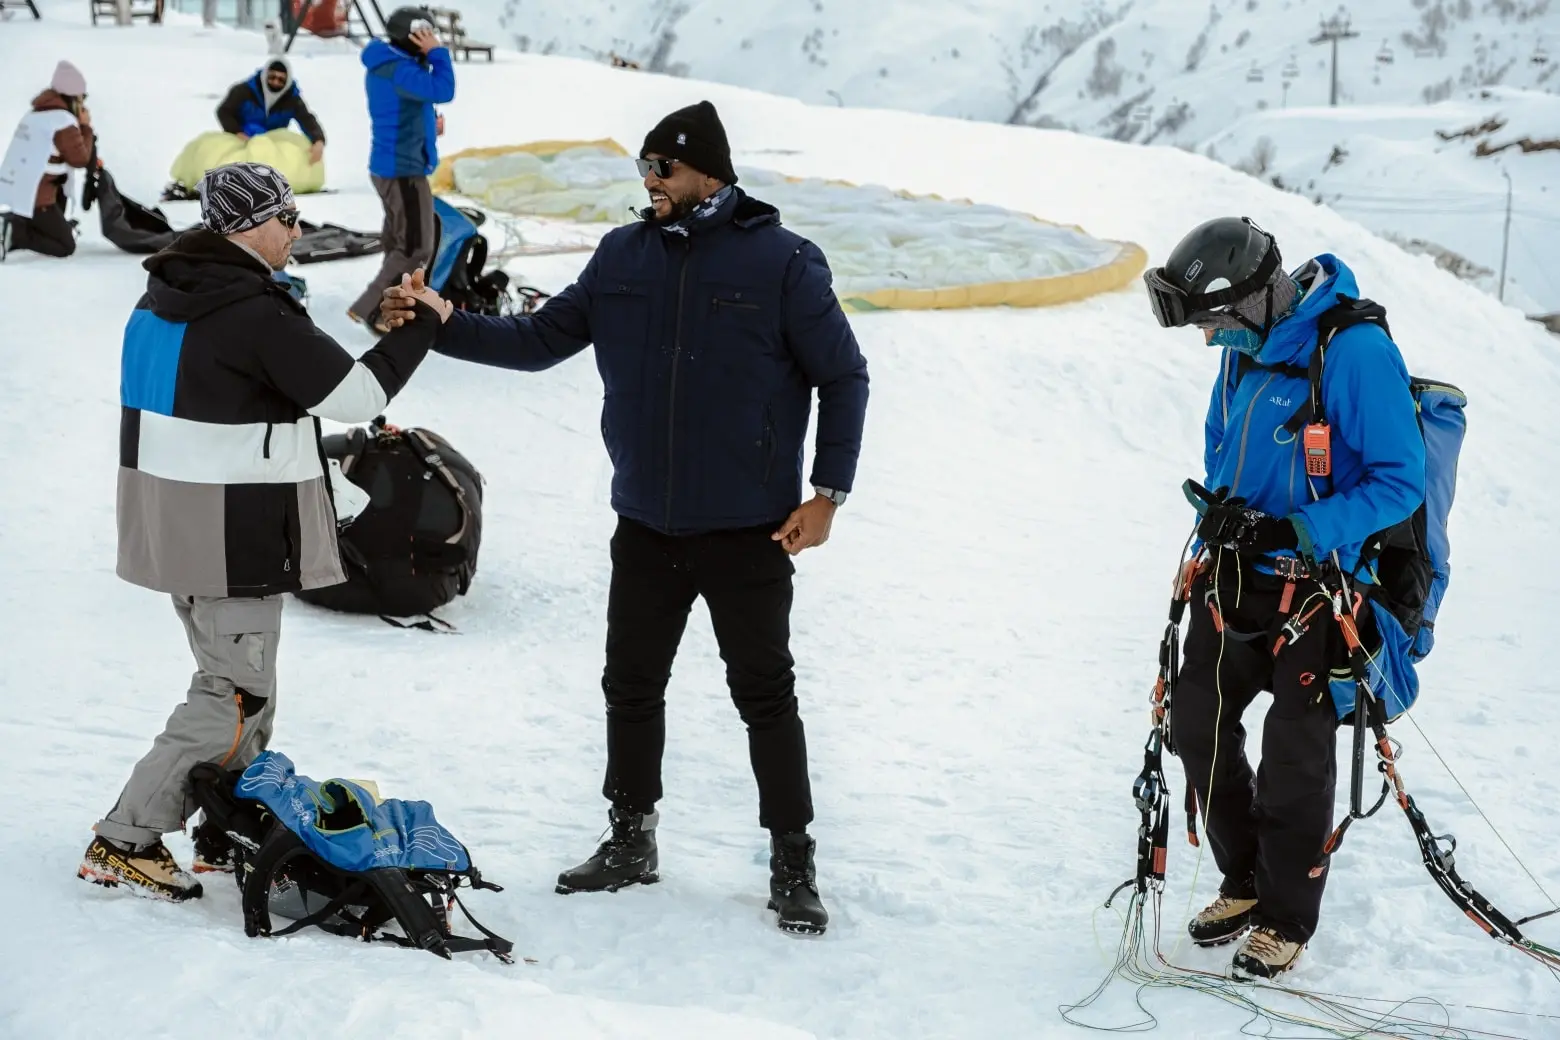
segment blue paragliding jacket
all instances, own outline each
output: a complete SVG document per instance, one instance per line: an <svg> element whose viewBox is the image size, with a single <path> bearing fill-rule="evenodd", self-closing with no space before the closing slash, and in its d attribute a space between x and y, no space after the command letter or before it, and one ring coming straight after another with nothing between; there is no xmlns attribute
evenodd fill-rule
<svg viewBox="0 0 1560 1040"><path fill-rule="evenodd" d="M321 782L296 774L293 763L284 755L268 750L259 755L242 774L235 789L236 796L260 801L320 859L345 871L364 871L385 867L463 872L471 867L466 847L436 820L428 802L379 798L377 792L359 781L332 779Z"/></svg>
<svg viewBox="0 0 1560 1040"><path fill-rule="evenodd" d="M1304 294L1293 313L1274 326L1250 365L1242 365L1240 352L1227 347L1206 420L1205 463L1207 486L1245 499L1249 507L1291 520L1297 532L1300 550L1275 553L1324 561L1336 553L1340 570L1360 582L1373 581L1369 568L1358 568L1362 544L1373 535L1412 516L1426 495L1426 450L1408 370L1397 347L1381 328L1366 323L1337 332L1327 349L1322 375L1322 402L1331 430L1331 476L1307 477L1300 436L1285 427L1309 398L1310 386L1307 376L1268 365L1306 368L1317 345L1319 315L1340 303L1340 296L1360 297L1354 275L1338 257L1323 253L1301 272ZM1374 612L1382 648L1369 665L1373 690L1385 700L1389 719L1407 709L1417 697L1414 642L1388 611ZM1355 694L1352 680L1331 681L1330 691L1340 718L1352 711ZM1271 564L1258 563L1258 570L1272 572Z"/></svg>
<svg viewBox="0 0 1560 1040"><path fill-rule="evenodd" d="M451 102L455 95L455 74L449 49L438 46L424 57L413 55L379 38L366 44L360 56L366 70L365 85L372 132L372 143L369 168L372 175L388 178L432 175L439 163L435 105Z"/></svg>
<svg viewBox="0 0 1560 1040"><path fill-rule="evenodd" d="M1207 486L1244 498L1250 507L1293 521L1303 553L1319 561L1336 552L1343 573L1354 572L1365 539L1413 515L1425 496L1425 451L1407 369L1396 344L1378 327L1362 323L1336 334L1327 352L1322 381L1324 410L1331 427L1332 476L1308 479L1298 436L1284 427L1308 399L1309 385L1306 377L1260 366L1307 366L1317 343L1317 318L1345 296L1360 296L1353 272L1337 257L1325 253L1315 259L1316 274L1294 312L1274 326L1255 358L1257 367L1241 366L1239 353L1227 347L1206 420L1205 463Z"/></svg>

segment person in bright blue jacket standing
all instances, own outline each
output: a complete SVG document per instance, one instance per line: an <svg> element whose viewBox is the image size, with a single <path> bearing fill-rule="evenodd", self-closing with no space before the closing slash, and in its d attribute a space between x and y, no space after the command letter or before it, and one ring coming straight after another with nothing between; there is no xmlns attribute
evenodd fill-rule
<svg viewBox="0 0 1560 1040"><path fill-rule="evenodd" d="M367 100L372 125L371 180L384 205L382 236L383 261L377 274L349 309L348 316L380 334L386 330L379 317L378 307L383 290L414 270L429 267L437 246L433 201L429 177L438 165L437 138L442 131L442 119L433 106L454 100L455 78L451 54L434 35L432 14L424 8L402 7L392 13L386 23L388 42L375 38L362 50Z"/></svg>
<svg viewBox="0 0 1560 1040"><path fill-rule="evenodd" d="M1197 945L1215 946L1245 938L1232 960L1236 976L1270 978L1292 968L1317 926L1329 864L1326 846L1333 827L1338 712L1328 692L1331 672L1348 673L1348 648L1326 589L1341 576L1358 588L1373 579L1360 560L1365 542L1415 513L1425 496L1426 455L1406 366L1393 340L1377 324L1354 324L1331 336L1319 367L1323 424L1315 423L1310 367L1327 313L1360 295L1353 273L1341 259L1324 253L1287 272L1273 236L1246 218L1223 217L1197 226L1145 280L1155 316L1164 327L1195 326L1223 353L1205 424L1205 489L1187 482L1200 511L1194 555L1178 589L1193 609L1170 713L1173 745L1183 761L1222 880L1218 898L1190 921L1189 932ZM1274 696L1263 727L1260 769L1254 773L1245 755L1241 716L1263 689ZM1353 609L1367 652L1379 653L1382 641L1368 595Z"/></svg>
<svg viewBox="0 0 1560 1040"><path fill-rule="evenodd" d="M605 389L600 429L613 469L610 504L620 519L611 541L605 663L601 683L606 705L606 765L602 794L609 802L610 835L590 858L558 875L559 893L603 892L658 880L657 828L668 679L691 608L702 597L709 611L732 698L746 726L761 826L770 832L770 906L782 931L818 934L829 922L816 883L808 758L789 643L795 555L828 539L833 518L853 487L868 400L868 367L833 288L828 263L818 246L782 226L779 211L738 187L724 128L712 103L702 101L671 113L648 132L637 163L650 203L632 223L609 231L577 279L533 315L494 317L456 311L429 290L426 297L446 314L435 348L446 356L524 372L546 370L592 346ZM818 397L811 497L803 498L804 457L814 389ZM410 299L393 287L381 305L388 324L395 328L409 315Z"/></svg>

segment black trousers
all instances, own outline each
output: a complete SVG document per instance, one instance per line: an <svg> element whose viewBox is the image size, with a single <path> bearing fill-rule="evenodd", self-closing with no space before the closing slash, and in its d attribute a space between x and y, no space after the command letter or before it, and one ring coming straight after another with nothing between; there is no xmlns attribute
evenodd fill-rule
<svg viewBox="0 0 1560 1040"><path fill-rule="evenodd" d="M1323 848L1333 826L1336 782L1336 738L1339 722L1328 690L1329 670L1347 667L1347 649L1329 606L1311 596L1322 593L1316 582L1298 583L1289 614L1281 613L1281 580L1247 571L1240 577L1232 554L1221 565L1218 606L1225 628L1222 634L1205 599L1212 577L1206 574L1194 583L1182 669L1172 705L1172 736L1202 810L1207 837L1222 877L1222 894L1259 900L1254 919L1296 942L1308 942L1316 928L1326 880ZM1263 728L1260 767L1254 774L1246 756L1242 715L1263 689L1274 697ZM1287 619L1321 604L1306 633L1274 654L1273 649ZM1361 634L1375 633L1362 607Z"/></svg>
<svg viewBox="0 0 1560 1040"><path fill-rule="evenodd" d="M686 536L668 536L621 517L611 542L612 572L608 604L606 660L602 684L606 701L608 758L602 794L618 807L637 812L650 812L662 795L661 764L665 741L665 692L672 664L694 601L702 595L708 607L732 698L747 728L751 762L758 789L760 826L782 833L805 831L813 816L804 731L798 708L789 642L794 566L788 553L770 537L775 525Z"/></svg>
<svg viewBox="0 0 1560 1040"><path fill-rule="evenodd" d="M57 193L54 202L49 206L36 208L31 219L9 216L4 218L11 224L10 249L27 249L52 257L69 257L77 250L74 229L67 220L64 193Z"/></svg>

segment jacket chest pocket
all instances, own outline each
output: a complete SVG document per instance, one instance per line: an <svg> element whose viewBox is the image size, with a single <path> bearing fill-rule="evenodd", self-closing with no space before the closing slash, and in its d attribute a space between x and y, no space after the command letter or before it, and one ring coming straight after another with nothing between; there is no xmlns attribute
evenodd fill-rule
<svg viewBox="0 0 1560 1040"><path fill-rule="evenodd" d="M645 282L603 278L592 309L591 332L605 389L609 393L635 393L640 392L646 353L650 345L652 314L650 292Z"/></svg>
<svg viewBox="0 0 1560 1040"><path fill-rule="evenodd" d="M718 283L706 287L705 338L706 357L721 374L725 383L746 399L766 400L784 376L788 358L781 334L778 299L773 293L745 286Z"/></svg>
<svg viewBox="0 0 1560 1040"><path fill-rule="evenodd" d="M749 287L721 284L709 285L709 315L718 327L740 330L746 328L766 328L774 325L777 312L775 301L764 291Z"/></svg>

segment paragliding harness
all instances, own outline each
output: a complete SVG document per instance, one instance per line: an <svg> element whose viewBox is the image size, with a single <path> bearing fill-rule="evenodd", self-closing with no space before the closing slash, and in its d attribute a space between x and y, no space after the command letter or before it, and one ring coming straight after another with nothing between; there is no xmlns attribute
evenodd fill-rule
<svg viewBox="0 0 1560 1040"><path fill-rule="evenodd" d="M342 476L368 494L370 502L356 515L339 521L338 542L347 573L346 583L298 592L299 599L343 612L377 614L390 626L449 632L455 627L431 612L468 592L476 571L482 531L483 476L469 460L434 431L417 427L399 428L379 416L366 428L358 427L322 438L327 461L339 464ZM405 623L395 619L416 616L421 620Z"/></svg>
<svg viewBox="0 0 1560 1040"><path fill-rule="evenodd" d="M1286 587L1280 610L1287 612L1296 584L1310 580L1321 587L1348 650L1348 671L1354 690L1352 771L1349 814L1328 838L1310 876L1318 877L1354 820L1372 817L1392 795L1408 819L1427 871L1453 903L1493 938L1553 968L1560 968L1560 953L1523 936L1519 926L1560 912L1559 908L1512 921L1460 876L1455 865L1456 840L1451 834L1435 835L1398 773L1399 745L1387 736L1388 712L1372 681L1373 651L1364 644L1358 624L1363 595L1395 617L1413 641L1412 658L1421 661L1433 645L1433 622L1449 578L1446 524L1453 497L1457 459L1464 428L1465 395L1451 385L1415 378L1410 383L1426 445L1426 500L1411 518L1371 537L1351 580L1367 567L1378 583L1352 595L1335 559L1318 564L1283 557L1274 561ZM1139 897L1164 890L1169 830L1169 788L1163 772L1162 752L1174 753L1171 724L1180 657L1180 627L1201 560L1183 567L1177 578L1159 654L1159 669L1152 695L1152 728L1144 749L1143 767L1132 788L1140 819L1135 876L1115 889L1106 905L1129 886ZM1303 373L1311 385L1310 398L1285 426L1292 434L1311 424L1326 425L1321 383L1325 350L1339 331L1367 321L1388 331L1384 308L1372 301L1344 298L1319 319L1319 344ZM1364 810L1364 776L1369 743L1373 742L1384 787L1374 806ZM1291 620L1273 648L1275 654L1310 622L1318 610ZM1195 792L1189 782L1185 803L1189 844L1197 847ZM1183 490L1201 514L1213 496L1190 480ZM1308 476L1328 476L1331 458L1324 472L1307 451Z"/></svg>
<svg viewBox="0 0 1560 1040"><path fill-rule="evenodd" d="M290 761L267 750L243 773L206 762L193 767L188 775L194 799L203 812L206 826L216 827L231 843L236 880L241 892L245 934L250 937L282 937L312 926L336 935L426 950L448 960L456 953L488 951L504 963L513 963L513 944L476 921L457 894L461 887L501 892L503 887L485 880L462 845L437 824L427 803L398 803L397 813L370 818L364 810L388 807L350 781L328 780L318 786L302 777L296 791L313 801L308 812L290 820L259 798L246 795L265 774L293 779ZM376 856L389 859L383 850L427 844L425 828L432 826L444 844L458 846L455 859L443 867L366 866L363 862L342 862L331 836L383 826L373 837ZM478 939L454 934L449 917L456 906L484 938ZM274 927L271 913L293 920L283 927ZM393 922L403 935L381 930ZM297 829L309 829L312 841L306 842Z"/></svg>
<svg viewBox="0 0 1560 1040"><path fill-rule="evenodd" d="M456 308L483 315L500 316L516 313L515 295L519 297L517 313L531 315L550 294L530 286L511 287L509 274L499 267L483 272L489 258L489 240L477 229L487 221L487 214L473 207L456 207L437 197L434 202L438 246L427 284Z"/></svg>
<svg viewBox="0 0 1560 1040"><path fill-rule="evenodd" d="M476 229L486 221L486 214L477 209L456 207L436 197L434 203L436 217L438 246L427 284L458 309L486 315L502 315L511 312L512 302L508 291L509 275L501 269L483 272L488 256L488 240Z"/></svg>

